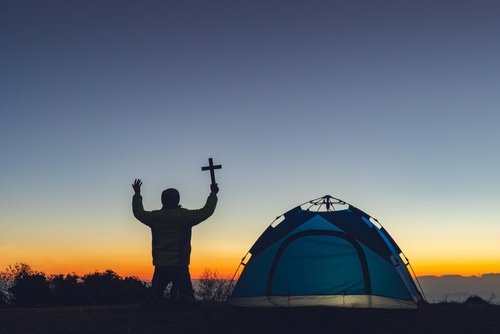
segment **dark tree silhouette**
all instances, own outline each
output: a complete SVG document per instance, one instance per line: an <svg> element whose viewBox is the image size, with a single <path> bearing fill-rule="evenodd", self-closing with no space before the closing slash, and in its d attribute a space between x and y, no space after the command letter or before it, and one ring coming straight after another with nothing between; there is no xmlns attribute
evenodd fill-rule
<svg viewBox="0 0 500 334"><path fill-rule="evenodd" d="M74 274L61 275L63 274L55 275L51 276L50 281L50 285L52 289L52 300L54 305L67 306L81 305L84 304L85 296L83 288L80 277L73 273Z"/></svg>
<svg viewBox="0 0 500 334"><path fill-rule="evenodd" d="M10 295L9 291L10 283L4 272L0 272L0 308L3 308L8 306L9 305Z"/></svg>
<svg viewBox="0 0 500 334"><path fill-rule="evenodd" d="M138 303L143 299L147 292L147 287L145 283L136 277L126 277L121 283L123 303Z"/></svg>
<svg viewBox="0 0 500 334"><path fill-rule="evenodd" d="M9 301L12 306L21 307L36 307L47 306L51 304L51 291L48 280L43 272L33 271L29 265L23 263L17 264L13 267L10 265L6 272L6 276L11 280L11 285L8 289L8 294L10 292Z"/></svg>
<svg viewBox="0 0 500 334"><path fill-rule="evenodd" d="M231 279L222 277L219 274L217 270L213 271L207 268L205 268L203 273L196 286L195 291L197 297L203 301L213 301L218 302L225 301L231 294L235 284Z"/></svg>
<svg viewBox="0 0 500 334"><path fill-rule="evenodd" d="M117 275L114 271L108 269L103 273L96 272L89 274L83 276L83 285L86 298L86 304L112 304L120 302L121 282L121 277Z"/></svg>
<svg viewBox="0 0 500 334"><path fill-rule="evenodd" d="M138 303L146 296L147 284L136 277L130 277L122 278L112 270L90 273L81 277L76 274L67 274L51 275L48 279L43 272L33 271L29 265L17 262L14 266L10 266L4 271L0 271L0 307L24 307L61 306L88 305L126 303Z"/></svg>
<svg viewBox="0 0 500 334"><path fill-rule="evenodd" d="M0 272L0 293L1 305L6 306L11 306L14 296L10 290L10 288L14 286L15 282L15 278L18 272L24 271L31 270L27 264L21 263L22 264L16 263L14 266L10 265L3 271Z"/></svg>

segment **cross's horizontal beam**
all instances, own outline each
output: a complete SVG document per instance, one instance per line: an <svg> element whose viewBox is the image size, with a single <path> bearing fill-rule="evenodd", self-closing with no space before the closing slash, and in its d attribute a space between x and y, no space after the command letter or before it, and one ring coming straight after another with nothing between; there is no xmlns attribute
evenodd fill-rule
<svg viewBox="0 0 500 334"><path fill-rule="evenodd" d="M209 158L209 166L206 166L202 167L202 171L203 171L209 170L210 172L211 180L212 184L216 184L215 177L215 169L220 169L223 167L220 165L214 165L213 163L213 159L211 158Z"/></svg>

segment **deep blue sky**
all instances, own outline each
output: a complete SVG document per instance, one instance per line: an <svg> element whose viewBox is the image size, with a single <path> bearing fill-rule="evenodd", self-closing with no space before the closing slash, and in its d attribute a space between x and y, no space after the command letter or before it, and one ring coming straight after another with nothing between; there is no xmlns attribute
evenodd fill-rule
<svg viewBox="0 0 500 334"><path fill-rule="evenodd" d="M377 218L388 229L417 268L428 274L500 272L499 150L500 136L500 2L490 1L3 1L0 5L0 268L18 261L58 271L80 268L124 268L119 258L137 255L137 262L149 267L149 230L134 220L129 209L133 178L142 178L146 209L158 209L160 192L168 186L180 189L184 207L201 208L208 193L209 175L200 171L209 156L224 167L216 174L221 188L219 207L214 217L194 230L194 266L215 266L218 262L236 267L240 259L274 217L303 202L327 194L344 199ZM100 262L94 262L95 253L108 255Z"/></svg>

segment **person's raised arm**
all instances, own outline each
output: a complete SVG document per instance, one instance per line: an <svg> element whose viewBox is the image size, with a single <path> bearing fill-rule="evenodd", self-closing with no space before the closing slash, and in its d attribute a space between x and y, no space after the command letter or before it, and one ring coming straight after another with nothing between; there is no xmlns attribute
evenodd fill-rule
<svg viewBox="0 0 500 334"><path fill-rule="evenodd" d="M187 210L183 211L183 213L189 222L191 226L195 226L208 218L212 215L215 210L218 201L217 194L219 191L218 184L211 184L210 186L211 192L207 199L207 200L203 208L195 210Z"/></svg>
<svg viewBox="0 0 500 334"><path fill-rule="evenodd" d="M140 190L142 183L143 182L139 179L135 179L134 183L132 185L133 188L135 193L136 194L140 195L141 191L141 188Z"/></svg>
<svg viewBox="0 0 500 334"><path fill-rule="evenodd" d="M141 188L142 182L140 179L135 179L134 183L132 185L133 188L135 193L132 200L132 208L134 216L140 221L145 224L149 226L147 222L151 214L151 212L145 211L143 207L141 192Z"/></svg>

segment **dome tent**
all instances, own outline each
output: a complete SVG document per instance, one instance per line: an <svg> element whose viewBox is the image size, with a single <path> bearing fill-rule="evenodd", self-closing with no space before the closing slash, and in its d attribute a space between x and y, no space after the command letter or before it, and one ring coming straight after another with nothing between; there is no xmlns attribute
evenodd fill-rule
<svg viewBox="0 0 500 334"><path fill-rule="evenodd" d="M227 301L227 305L250 307L275 307L320 306L365 308L415 308L422 297L408 269L409 263L398 246L378 221L350 204L327 195L300 205L277 218L256 241L242 261L243 270L231 296ZM250 253L251 257L244 263Z"/></svg>

